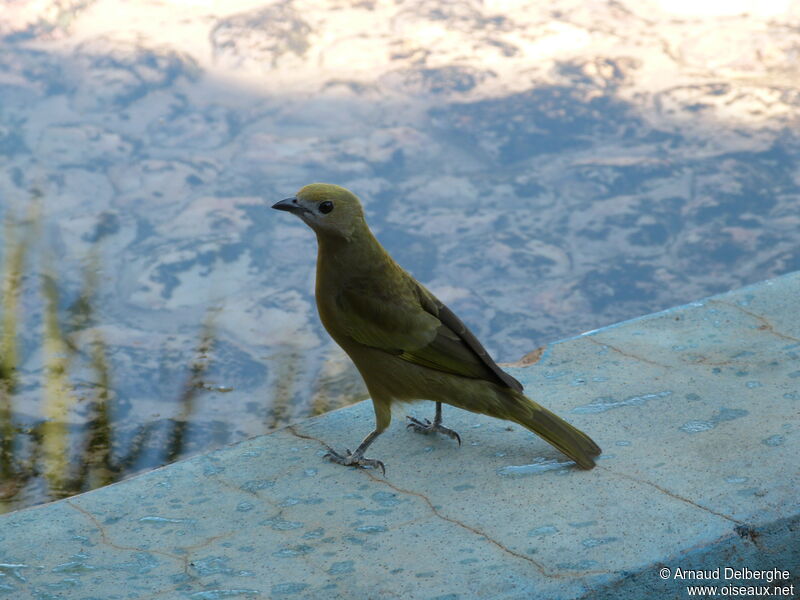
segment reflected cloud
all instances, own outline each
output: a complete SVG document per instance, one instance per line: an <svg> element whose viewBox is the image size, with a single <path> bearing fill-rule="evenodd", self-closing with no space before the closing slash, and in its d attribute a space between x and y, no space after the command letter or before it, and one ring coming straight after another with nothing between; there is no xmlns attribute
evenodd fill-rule
<svg viewBox="0 0 800 600"><path fill-rule="evenodd" d="M40 501L25 480L50 472L54 487L73 492L367 397L356 370L329 341L316 316L313 295L315 241L302 224L276 219L267 206L312 181L332 181L360 193L374 233L401 264L449 303L500 361L510 361L547 342L800 268L797 88L800 8L789 1L546 3L520 1L278 2L179 0L147 4L109 0L18 0L7 7L0 28L4 51L0 56L0 217L23 216L33 185L43 190L42 249L26 238L25 227L4 228L0 380L0 460L5 488L19 503ZM58 476L64 445L83 465Z"/></svg>

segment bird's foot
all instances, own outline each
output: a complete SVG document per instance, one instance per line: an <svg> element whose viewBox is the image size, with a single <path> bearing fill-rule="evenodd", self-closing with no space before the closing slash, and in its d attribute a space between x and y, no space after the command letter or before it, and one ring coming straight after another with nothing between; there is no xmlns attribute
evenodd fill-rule
<svg viewBox="0 0 800 600"><path fill-rule="evenodd" d="M374 469L380 469L385 476L385 467L383 462L379 460L366 458L357 453L353 453L348 449L346 449L346 454L343 455L328 447L328 451L323 458L326 458L332 462L346 466L361 467L370 467Z"/></svg>
<svg viewBox="0 0 800 600"><path fill-rule="evenodd" d="M441 433L457 441L460 447L461 443L461 439L459 434L455 431L435 422L433 423L427 419L421 421L411 416L407 416L409 423L405 426L419 433L428 434L436 432Z"/></svg>

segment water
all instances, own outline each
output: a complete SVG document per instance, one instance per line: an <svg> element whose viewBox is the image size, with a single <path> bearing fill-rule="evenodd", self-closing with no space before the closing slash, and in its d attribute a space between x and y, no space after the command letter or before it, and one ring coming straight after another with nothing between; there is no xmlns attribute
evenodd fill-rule
<svg viewBox="0 0 800 600"><path fill-rule="evenodd" d="M665 390L659 392L646 394L639 396L633 396L620 400L615 400L610 397L602 397L594 399L591 403L574 408L571 412L578 414L595 414L618 408L630 406L644 406L649 400L659 399L670 396L673 391Z"/></svg>
<svg viewBox="0 0 800 600"><path fill-rule="evenodd" d="M749 415L748 411L740 409L730 409L722 407L708 420L691 420L678 428L685 433L693 434L708 431L715 428L719 424L737 419Z"/></svg>
<svg viewBox="0 0 800 600"><path fill-rule="evenodd" d="M762 444L763 443L768 446L775 447L782 445L785 441L785 436L776 434L762 440Z"/></svg>
<svg viewBox="0 0 800 600"><path fill-rule="evenodd" d="M532 530L528 533L529 536L536 537L544 536L553 534L558 533L558 529L554 526L550 525L544 525L546 526L541 526Z"/></svg>
<svg viewBox="0 0 800 600"><path fill-rule="evenodd" d="M566 461L560 462L554 459L548 460L541 458L537 458L533 463L525 465L515 465L502 467L496 471L501 476L518 477L540 474L550 471L556 471L563 472L563 470L574 464L572 461Z"/></svg>
<svg viewBox="0 0 800 600"><path fill-rule="evenodd" d="M0 358L0 509L9 510L78 492L367 397L357 374L319 326L313 303L314 239L303 224L267 208L311 181L337 182L361 194L372 229L395 258L459 314L499 361L511 361L550 341L800 268L797 113L795 16L769 12L721 17L706 7L701 15L671 14L668 2L637 17L638 6L560 3L505 9L474 3L358 4L300 10L287 3L256 5L244 1L186 4L54 1L16 3L0 24L0 214L7 223L0 242L3 287Z"/></svg>

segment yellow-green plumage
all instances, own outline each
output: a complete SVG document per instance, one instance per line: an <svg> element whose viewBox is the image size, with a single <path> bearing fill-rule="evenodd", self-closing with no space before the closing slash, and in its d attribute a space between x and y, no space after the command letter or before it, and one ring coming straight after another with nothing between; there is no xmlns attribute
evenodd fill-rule
<svg viewBox="0 0 800 600"><path fill-rule="evenodd" d="M331 458L343 464L382 466L381 462L363 458L363 451L391 421L391 403L425 399L516 422L541 436L585 469L592 468L601 450L588 436L525 396L518 381L501 370L458 317L394 261L369 231L358 198L348 190L331 184L311 184L301 189L296 196L278 203L273 207L295 213L316 232L318 243L316 301L322 323L333 338L350 356L364 379L373 402L376 415L376 429L348 459L332 451ZM455 432L440 427L448 435Z"/></svg>

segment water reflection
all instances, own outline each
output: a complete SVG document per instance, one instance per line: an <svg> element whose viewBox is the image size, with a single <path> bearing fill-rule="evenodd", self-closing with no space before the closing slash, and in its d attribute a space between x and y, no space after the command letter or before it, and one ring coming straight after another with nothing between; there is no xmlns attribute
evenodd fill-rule
<svg viewBox="0 0 800 600"><path fill-rule="evenodd" d="M165 417L155 414L130 426L130 390L116 383L131 374L110 358L119 348L109 347L97 310L102 276L104 272L102 241L108 218L101 214L88 255L83 262L81 284L71 294L60 273L70 266L57 260L48 244L42 242L41 193L32 194L28 218L16 222L10 214L6 219L0 255L4 257L2 268L2 350L0 354L0 512L61 498L110 484L132 474L172 462L190 453L228 442L233 434L222 420L206 426L196 418L198 403L211 393L221 404L236 387L220 384L215 378L229 369L213 370L215 360L219 357L217 323L222 307L211 305L197 328L195 347L190 351L188 364L179 362L180 354L162 347L157 371L166 383L177 381L174 398L156 398L172 415ZM302 416L315 415L367 398L363 384L347 361L335 353L327 354L318 370L302 344L280 345L275 353L263 358L270 363L271 397L258 400L252 411L263 411L264 431L283 426ZM312 374L316 379L310 395L303 386ZM26 348L21 356L20 343Z"/></svg>
<svg viewBox="0 0 800 600"><path fill-rule="evenodd" d="M83 269L83 283L72 302L65 305L61 296L63 286L52 255L36 243L41 237L40 193L32 195L30 216L21 223L7 217L1 251L3 256L2 352L0 356L0 512L44 501L62 498L112 483L133 473L177 460L186 453L197 399L206 392L223 394L233 390L207 380L207 371L212 361L216 333L214 323L219 307L210 308L200 328L198 341L189 366L169 365L171 371L185 374L175 404L178 413L166 419L137 425L127 436L120 435L126 414L118 409L109 350L95 315L98 277L102 270L99 247L93 248ZM38 275L40 281L41 335L38 339L42 367L33 375L42 381L20 386L19 326L36 320L22 312L23 282ZM29 413L31 389L41 394L39 415ZM31 257L38 256L43 264L35 264Z"/></svg>
<svg viewBox="0 0 800 600"><path fill-rule="evenodd" d="M0 471L9 507L39 502L242 438L366 397L366 391L348 360L329 340L316 318L313 296L314 239L303 224L279 219L266 207L312 181L336 182L361 194L372 229L395 258L459 314L499 361L512 361L550 341L800 268L797 93L798 10L786 3L761 2L751 14L730 13L729 3L684 4L677 19L670 3L530 3L456 2L254 3L250 0L148 3L70 0L18 0L0 23L0 218L4 218L0 371ZM33 186L43 191L37 203L28 194Z"/></svg>
<svg viewBox="0 0 800 600"><path fill-rule="evenodd" d="M26 227L24 236L20 240L16 224L9 218L5 223L3 255L5 259L2 274L2 325L0 355L0 433L0 473L2 477L0 484L0 501L15 497L23 485L30 479L33 471L31 461L25 464L16 457L16 438L18 431L14 417L14 395L18 383L17 364L18 360L17 343L17 332L21 314L20 304L21 284L27 252L31 242L30 226Z"/></svg>
<svg viewBox="0 0 800 600"><path fill-rule="evenodd" d="M205 389L215 389L205 381L205 376L209 368L215 335L214 324L215 309L211 308L201 329L199 342L195 351L195 358L189 366L189 371L178 399L179 414L171 420L166 436L166 450L164 456L165 462L171 462L180 458L185 446L187 429L191 422L198 397ZM223 388L215 388L219 391Z"/></svg>

